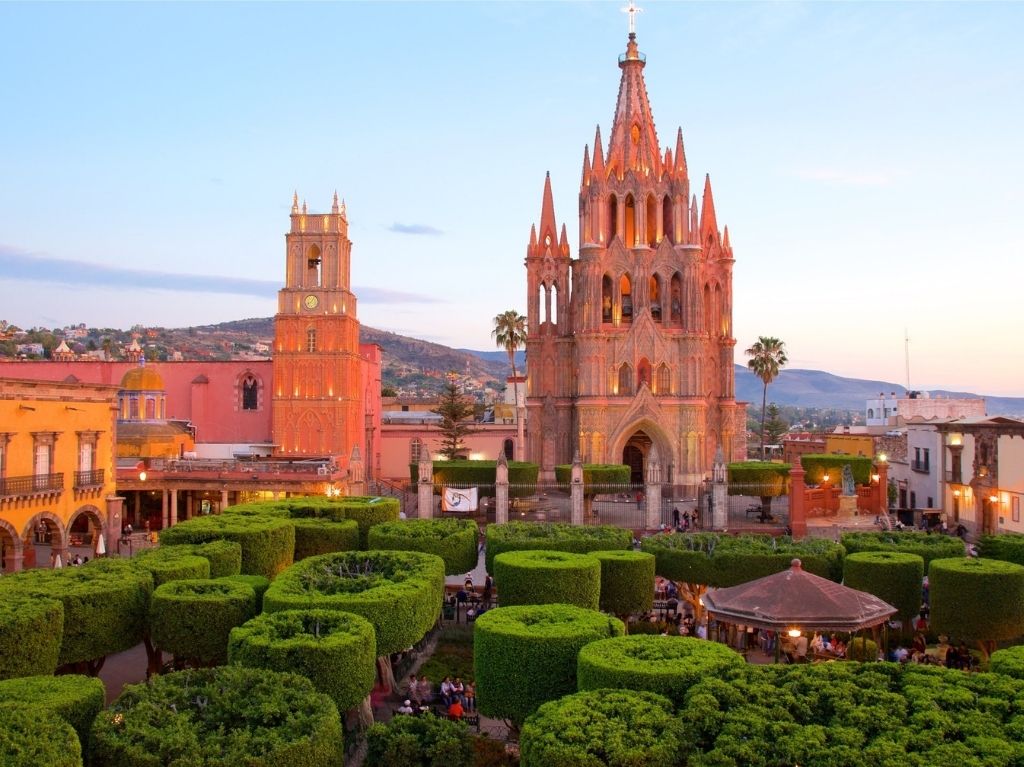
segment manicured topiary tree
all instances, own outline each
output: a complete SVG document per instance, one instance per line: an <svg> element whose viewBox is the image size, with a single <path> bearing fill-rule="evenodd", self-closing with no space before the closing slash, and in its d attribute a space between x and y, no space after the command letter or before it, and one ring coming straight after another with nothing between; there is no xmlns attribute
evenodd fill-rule
<svg viewBox="0 0 1024 767"><path fill-rule="evenodd" d="M241 574L242 560L242 547L238 542L230 540L214 540L204 543L195 545L192 550L194 554L206 558L210 564L210 578L217 578Z"/></svg>
<svg viewBox="0 0 1024 767"><path fill-rule="evenodd" d="M919 555L894 551L866 551L846 555L844 563L844 585L875 595L898 609L898 616L906 625L918 613L921 603L924 562Z"/></svg>
<svg viewBox="0 0 1024 767"><path fill-rule="evenodd" d="M864 637L854 637L847 646L846 658L853 661L867 662L878 661L878 645L873 641Z"/></svg>
<svg viewBox="0 0 1024 767"><path fill-rule="evenodd" d="M841 485L842 481L842 473L845 466L849 464L856 485L869 485L873 464L873 459L869 457L840 454L807 454L800 457L802 467L805 472L805 481L809 484L821 484L824 480L824 475L828 472L830 484L834 486Z"/></svg>
<svg viewBox="0 0 1024 767"><path fill-rule="evenodd" d="M358 550L360 546L358 521L354 520L335 520L324 518L297 518L291 520L295 528L295 551L294 560L299 561L311 556L340 551Z"/></svg>
<svg viewBox="0 0 1024 767"><path fill-rule="evenodd" d="M0 719L4 718L8 705L29 705L36 711L57 716L73 727L84 746L88 744L88 734L94 720L105 705L105 690L103 682L99 678L77 675L52 675L11 679L0 682Z"/></svg>
<svg viewBox="0 0 1024 767"><path fill-rule="evenodd" d="M256 599L253 589L242 583L220 579L172 581L157 588L153 595L150 620L152 641L156 647L177 657L208 665L226 663L228 638L232 629L244 623L256 614Z"/></svg>
<svg viewBox="0 0 1024 767"><path fill-rule="evenodd" d="M648 553L629 550L622 551L597 551L590 554L600 562L600 610L617 615L625 622L628 615L650 612L653 606L656 557Z"/></svg>
<svg viewBox="0 0 1024 767"><path fill-rule="evenodd" d="M152 575L155 588L172 581L190 579L208 579L210 575L210 563L206 558L190 553L193 547L161 546L156 548L142 551L132 559L133 564L147 571Z"/></svg>
<svg viewBox="0 0 1024 767"><path fill-rule="evenodd" d="M252 588L255 594L256 615L262 612L262 607L263 597L270 585L270 580L263 576L257 575L232 575L228 576L223 576L221 579L231 582L244 584Z"/></svg>
<svg viewBox="0 0 1024 767"><path fill-rule="evenodd" d="M494 559L494 576L500 591L500 602L501 606L564 603L595 610L599 607L601 584L601 564L594 556L555 551L533 550L529 551L513 551L500 554Z"/></svg>
<svg viewBox="0 0 1024 767"><path fill-rule="evenodd" d="M562 604L508 607L503 607L487 611L476 620L474 632L474 668L476 676L478 709L486 716L507 719L518 725L541 704L573 692L576 688L576 660L579 650L588 642L624 634L622 621L599 612Z"/></svg>
<svg viewBox="0 0 1024 767"><path fill-rule="evenodd" d="M760 461L732 462L727 467L729 486L728 491L729 495L758 496L765 513L770 514L772 499L789 493L789 474L792 467L788 464L779 464Z"/></svg>
<svg viewBox="0 0 1024 767"><path fill-rule="evenodd" d="M365 619L351 613L329 610L298 610L263 614L232 630L229 638L228 655L230 664L300 674L309 679L317 690L330 696L342 713L361 704L369 695L375 679L376 640L373 626Z"/></svg>
<svg viewBox="0 0 1024 767"><path fill-rule="evenodd" d="M344 552L308 558L294 565L274 581L264 597L263 608L265 612L298 609L329 609L350 612L363 616L374 626L382 681L389 688L395 684L388 656L416 644L433 626L439 617L444 590L444 561L438 556L417 552L369 551L365 552Z"/></svg>
<svg viewBox="0 0 1024 767"><path fill-rule="evenodd" d="M755 536L751 535L729 536L711 533L665 533L644 538L641 549L656 556L656 573L677 583L680 598L686 601L699 623L703 613L702 597L708 587L724 587L733 586L788 569L794 557L801 559L804 570L840 582L842 575L844 549L840 545L824 539L804 539L796 542L787 537Z"/></svg>
<svg viewBox="0 0 1024 767"><path fill-rule="evenodd" d="M1018 679L1024 680L1024 645L1018 645L1008 648L997 650L991 654L989 661L989 671Z"/></svg>
<svg viewBox="0 0 1024 767"><path fill-rule="evenodd" d="M57 666L63 632L64 612L62 603L55 599L32 598L25 596L3 596L0 600L0 680L37 675L53 674Z"/></svg>
<svg viewBox="0 0 1024 767"><path fill-rule="evenodd" d="M926 573L933 559L954 558L963 558L966 553L963 541L959 538L942 535L932 535L922 532L906 530L906 531L860 532L845 533L841 535L840 541L847 554L851 554L866 551L892 551L919 555L923 560Z"/></svg>
<svg viewBox="0 0 1024 767"><path fill-rule="evenodd" d="M139 552L132 561L144 566L154 574L155 587L170 580L193 578L215 578L239 574L241 570L242 555L241 545L235 541L223 540L214 540L204 544L164 546ZM182 559L186 557L200 557L206 560L209 566L205 569L189 560L189 564L168 562L173 558ZM155 560L154 564L146 563L150 559Z"/></svg>
<svg viewBox="0 0 1024 767"><path fill-rule="evenodd" d="M582 464L584 509L584 516L589 519L592 515L592 507L595 496L604 493L616 493L630 489L631 467L624 464ZM555 466L556 480L563 489L568 491L571 484L572 464L564 464Z"/></svg>
<svg viewBox="0 0 1024 767"><path fill-rule="evenodd" d="M629 530L608 525L575 526L570 524L550 523L511 522L488 525L486 531L486 555L485 562L487 571L493 573L494 556L507 551L533 550L537 549L583 553L601 550L624 550L632 548L632 534Z"/></svg>
<svg viewBox="0 0 1024 767"><path fill-rule="evenodd" d="M478 560L478 526L474 520L442 518L438 519L418 519L379 523L370 529L368 539L369 549L419 551L438 555L445 561L446 575L466 573L476 567Z"/></svg>
<svg viewBox="0 0 1024 767"><path fill-rule="evenodd" d="M53 714L42 712L28 705L0 706L0 763L6 767L82 767L82 750L79 739L71 725Z"/></svg>
<svg viewBox="0 0 1024 767"><path fill-rule="evenodd" d="M346 519L355 520L359 526L360 549L368 548L368 536L370 528L378 523L399 520L400 504L398 498L384 497L350 496L336 499L336 503Z"/></svg>
<svg viewBox="0 0 1024 767"><path fill-rule="evenodd" d="M153 581L150 574L134 566L127 560L105 558L92 561L82 567L23 571L0 578L0 603L15 595L32 599L55 599L63 603L64 623L58 665L81 664L82 670L97 674L105 656L131 648L141 641L145 632Z"/></svg>
<svg viewBox="0 0 1024 767"><path fill-rule="evenodd" d="M553 765L640 765L647 767L674 767L682 762L678 759L682 750L683 727L674 715L672 702L657 694L627 690L604 689L577 693L542 705L524 724L520 740L521 767L546 767Z"/></svg>
<svg viewBox="0 0 1024 767"><path fill-rule="evenodd" d="M435 492L440 492L444 486L468 487L475 486L479 488L482 498L493 495L496 482L497 460L439 460L432 463ZM507 461L510 498L527 497L535 494L540 465L534 463L515 461ZM419 481L418 464L412 463L410 467L411 482L414 486Z"/></svg>
<svg viewBox="0 0 1024 767"><path fill-rule="evenodd" d="M247 574L258 574L273 579L279 572L292 563L295 544L295 528L288 519L265 515L224 514L215 516L199 517L181 523L160 532L161 545L198 544L216 540L228 540L238 542L242 548L242 573Z"/></svg>
<svg viewBox="0 0 1024 767"><path fill-rule="evenodd" d="M977 546L978 555L983 558L1006 561L1024 565L1024 534L1014 533L999 533L998 535L988 534L983 535L978 539Z"/></svg>
<svg viewBox="0 0 1024 767"><path fill-rule="evenodd" d="M593 690L604 688L643 690L665 696L677 705L681 705L689 688L707 676L718 676L728 669L745 663L743 657L725 645L689 637L650 635L638 635L606 639L590 643L580 650L577 669L579 690Z"/></svg>
<svg viewBox="0 0 1024 767"><path fill-rule="evenodd" d="M421 765L434 765L448 767L474 767L474 742L465 723L453 721L427 714L422 716L396 716L388 724L375 724L367 732L367 754L366 763L368 767L417 767Z"/></svg>
<svg viewBox="0 0 1024 767"><path fill-rule="evenodd" d="M332 767L343 763L342 730L337 708L329 696L317 692L305 677L259 669L228 666L209 669L188 670L156 677L145 684L127 686L121 696L96 719L92 731L92 756L94 767L160 767L178 765L241 767Z"/></svg>
<svg viewBox="0 0 1024 767"><path fill-rule="evenodd" d="M1016 638L1024 633L1024 566L996 560L974 559L941 559L932 561L929 570L931 624L934 631L977 641L986 657L994 650L996 641Z"/></svg>

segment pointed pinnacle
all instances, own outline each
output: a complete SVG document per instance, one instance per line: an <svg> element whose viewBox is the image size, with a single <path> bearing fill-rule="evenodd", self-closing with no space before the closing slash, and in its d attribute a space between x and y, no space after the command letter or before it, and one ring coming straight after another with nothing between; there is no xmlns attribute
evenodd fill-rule
<svg viewBox="0 0 1024 767"><path fill-rule="evenodd" d="M596 133L594 143L595 148L594 153L593 168L593 173L600 178L604 175L605 165L601 137L600 128L599 124L596 129Z"/></svg>
<svg viewBox="0 0 1024 767"><path fill-rule="evenodd" d="M298 213L299 208L298 207L298 200L297 191L296 189L293 195L292 213Z"/></svg>
<svg viewBox="0 0 1024 767"><path fill-rule="evenodd" d="M591 178L591 166L589 152L589 146L585 145L582 176L581 187L589 185Z"/></svg>
<svg viewBox="0 0 1024 767"><path fill-rule="evenodd" d="M339 214L339 205L338 194L336 190L334 192L332 206L332 214Z"/></svg>

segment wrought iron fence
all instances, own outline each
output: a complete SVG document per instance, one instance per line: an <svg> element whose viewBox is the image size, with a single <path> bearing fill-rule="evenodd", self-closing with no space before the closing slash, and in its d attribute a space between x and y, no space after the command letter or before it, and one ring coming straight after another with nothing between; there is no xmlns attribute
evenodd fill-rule
<svg viewBox="0 0 1024 767"><path fill-rule="evenodd" d="M64 476L62 472L52 474L42 474L12 477L0 479L0 497L31 495L37 493L46 493L59 492L64 489Z"/></svg>

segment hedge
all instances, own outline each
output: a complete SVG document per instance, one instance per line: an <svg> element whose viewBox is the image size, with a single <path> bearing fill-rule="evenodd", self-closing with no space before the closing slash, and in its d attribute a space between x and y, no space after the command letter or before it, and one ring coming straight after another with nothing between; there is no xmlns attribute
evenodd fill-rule
<svg viewBox="0 0 1024 767"><path fill-rule="evenodd" d="M503 606L562 603L595 610L599 609L601 585L601 564L594 556L557 551L533 550L529 551L512 551L499 554L494 561L494 577L499 589L499 604Z"/></svg>
<svg viewBox="0 0 1024 767"><path fill-rule="evenodd" d="M188 579L208 579L210 575L210 564L208 559L191 553L192 547L161 546L156 548L142 551L131 560L134 565L150 573L157 588L165 583Z"/></svg>
<svg viewBox="0 0 1024 767"><path fill-rule="evenodd" d="M152 557L163 559L174 557L194 556L204 558L208 563L206 570L194 568L189 571L169 577L162 577L164 573L170 571L173 566L162 562L156 568L148 567L153 573L156 587L169 580L188 578L217 578L241 573L242 547L238 542L226 540L213 540L203 544L164 546L143 551L136 555L134 560L141 565L145 559Z"/></svg>
<svg viewBox="0 0 1024 767"><path fill-rule="evenodd" d="M919 555L894 551L864 551L846 555L844 567L844 584L848 587L872 594L898 609L897 617L908 625L912 618L920 612L924 569L923 559Z"/></svg>
<svg viewBox="0 0 1024 767"><path fill-rule="evenodd" d="M310 680L318 691L329 695L342 712L355 707L370 693L375 680L376 644L374 628L366 619L354 614L330 610L295 610L260 615L231 631L228 646L228 655L230 664L300 674Z"/></svg>
<svg viewBox="0 0 1024 767"><path fill-rule="evenodd" d="M79 739L71 725L54 715L39 711L27 705L2 706L0 721L0 764L7 767L82 767L82 750Z"/></svg>
<svg viewBox="0 0 1024 767"><path fill-rule="evenodd" d="M824 481L826 472L829 476L829 484L835 487L841 487L843 483L843 467L849 464L850 469L853 473L853 481L855 485L868 485L871 481L871 473L874 468L874 459L861 455L845 455L841 453L814 453L800 456L800 465L804 472L804 481L809 485L819 485Z"/></svg>
<svg viewBox="0 0 1024 767"><path fill-rule="evenodd" d="M486 529L486 544L485 563L487 571L493 573L493 562L496 555L504 552L536 549L584 553L600 550L624 550L632 548L632 534L630 530L608 525L579 526L559 523L509 522L488 525Z"/></svg>
<svg viewBox="0 0 1024 767"><path fill-rule="evenodd" d="M727 466L729 487L728 491L729 495L746 495L764 497L777 497L788 493L790 484L789 480L791 465L758 461L731 462Z"/></svg>
<svg viewBox="0 0 1024 767"><path fill-rule="evenodd" d="M57 666L95 660L133 647L142 641L146 626L153 581L150 574L132 565L129 560L103 558L94 560L82 566L57 569L38 569L23 571L0 578L0 603L14 596L23 596L33 599L56 599L62 603L64 611L64 626Z"/></svg>
<svg viewBox="0 0 1024 767"><path fill-rule="evenodd" d="M520 723L543 703L574 692L577 686L576 661L579 650L591 641L624 635L624 626L620 620L598 612L563 604L502 607L486 611L474 623L474 665L478 707L481 713L489 717L510 719Z"/></svg>
<svg viewBox="0 0 1024 767"><path fill-rule="evenodd" d="M228 540L240 543L242 550L242 573L263 575L272 579L282 570L292 563L295 544L295 534L294 527L289 520L262 515L223 514L215 516L199 517L181 523L160 532L160 542L164 545L199 544L217 540Z"/></svg>
<svg viewBox="0 0 1024 767"><path fill-rule="evenodd" d="M64 609L62 603L55 599L39 599L5 596L0 601L0 680L28 676L53 674L57 667L64 624Z"/></svg>
<svg viewBox="0 0 1024 767"><path fill-rule="evenodd" d="M837 582L842 580L844 548L826 539L811 538L795 541L788 537L775 537L763 535L749 535L731 536L712 533L662 533L642 539L641 549L656 556L656 574L677 581L717 587L734 586L789 569L793 558L800 558L804 570Z"/></svg>
<svg viewBox="0 0 1024 767"><path fill-rule="evenodd" d="M358 550L360 546L359 526L356 520L334 520L323 518L297 518L291 520L295 528L295 547L294 560L298 561L313 556L340 551Z"/></svg>
<svg viewBox="0 0 1024 767"><path fill-rule="evenodd" d="M631 467L624 464L582 464L584 492L594 494L608 492L618 492L631 483ZM555 474L556 482L564 488L569 486L571 482L572 464L555 465Z"/></svg>
<svg viewBox="0 0 1024 767"><path fill-rule="evenodd" d="M743 657L725 645L689 637L652 635L640 635L612 638L590 643L580 650L577 668L578 686L581 691L608 688L648 691L664 696L677 705L681 705L689 688L707 676L719 676L727 669L745 663Z"/></svg>
<svg viewBox="0 0 1024 767"><path fill-rule="evenodd" d="M864 662L873 662L878 660L878 645L873 641L864 637L853 637L847 647L846 656L848 660Z"/></svg>
<svg viewBox="0 0 1024 767"><path fill-rule="evenodd" d="M338 499L335 502L345 519L353 519L359 524L359 531L360 549L368 549L368 534L371 527L380 523L399 520L400 504L398 498L386 497L351 496Z"/></svg>
<svg viewBox="0 0 1024 767"><path fill-rule="evenodd" d="M474 745L466 724L426 714L421 716L395 716L388 724L374 724L367 730L367 767L418 767L422 765L441 767L474 767Z"/></svg>
<svg viewBox="0 0 1024 767"><path fill-rule="evenodd" d="M439 617L444 591L444 562L437 556L418 552L370 551L366 552L342 552L309 558L295 564L273 582L264 597L263 610L268 613L284 610L321 608L351 612L368 619L375 628L378 655L387 655L404 650L419 641L433 626Z"/></svg>
<svg viewBox="0 0 1024 767"><path fill-rule="evenodd" d="M989 671L1018 679L1024 680L1024 645L1018 645L998 650L991 654L989 661Z"/></svg>
<svg viewBox="0 0 1024 767"><path fill-rule="evenodd" d="M481 497L493 496L495 491L497 466L497 460L475 460L461 459L448 461L434 461L432 465L435 492L440 492L442 487L450 485L463 487L477 486ZM510 461L508 465L509 498L528 497L535 493L539 472L539 464L526 462ZM413 462L410 466L411 481L414 486L419 480L419 465Z"/></svg>
<svg viewBox="0 0 1024 767"><path fill-rule="evenodd" d="M647 552L627 551L598 551L591 553L600 563L600 599L599 606L601 610L620 616L651 612L653 604L656 558Z"/></svg>
<svg viewBox="0 0 1024 767"><path fill-rule="evenodd" d="M679 764L683 732L681 722L674 716L672 703L664 697L651 693L626 690L603 689L574 694L542 705L524 724L520 739L521 767L547 767L551 765L603 765L657 767L674 767Z"/></svg>
<svg viewBox="0 0 1024 767"><path fill-rule="evenodd" d="M337 709L330 697L315 691L308 679L297 675L232 666L184 671L155 677L145 684L128 685L120 697L94 722L92 758L94 767L163 767L167 765L202 767L332 767L343 763L342 729Z"/></svg>
<svg viewBox="0 0 1024 767"><path fill-rule="evenodd" d="M962 558L967 554L962 540L956 537L907 530L909 531L861 532L842 533L840 541L848 554L866 551L890 551L914 554L922 557L926 572L933 560L947 558Z"/></svg>
<svg viewBox="0 0 1024 767"><path fill-rule="evenodd" d="M105 706L105 686L99 678L79 675L63 675L59 676L38 676L0 681L0 719L7 715L7 705L27 705L36 711L59 717L72 726L85 749L88 743L88 737L93 721Z"/></svg>
<svg viewBox="0 0 1024 767"><path fill-rule="evenodd" d="M475 521L466 519L442 518L405 520L381 523L372 527L369 532L368 541L370 549L418 551L438 555L445 561L446 575L466 573L474 569L478 562L478 543L479 529Z"/></svg>
<svg viewBox="0 0 1024 767"><path fill-rule="evenodd" d="M231 582L244 584L252 588L255 594L255 611L258 615L262 610L263 597L270 585L270 580L264 576L256 575L230 575L217 579Z"/></svg>
<svg viewBox="0 0 1024 767"><path fill-rule="evenodd" d="M751 666L734 669L719 678L707 678L693 687L678 715L685 727L683 765L841 765L845 767L906 767L1010 765L1019 763L1024 739L1017 701L1024 695L1024 683L995 674L972 674L915 664L867 663L827 663L823 664Z"/></svg>
<svg viewBox="0 0 1024 767"><path fill-rule="evenodd" d="M1016 533L1001 533L997 535L989 534L982 535L978 540L977 545L978 555L983 558L1006 561L1024 565L1024 534Z"/></svg>
<svg viewBox="0 0 1024 767"><path fill-rule="evenodd" d="M984 641L1011 639L1024 634L1024 566L996 560L962 558L934 560L929 567L931 626L934 631L955 637Z"/></svg>
<svg viewBox="0 0 1024 767"><path fill-rule="evenodd" d="M246 584L223 580L186 580L167 583L157 588L153 594L150 622L151 639L155 647L181 658L195 660L205 664L222 664L226 662L228 638L232 629L244 623L256 614L256 600L254 590Z"/></svg>

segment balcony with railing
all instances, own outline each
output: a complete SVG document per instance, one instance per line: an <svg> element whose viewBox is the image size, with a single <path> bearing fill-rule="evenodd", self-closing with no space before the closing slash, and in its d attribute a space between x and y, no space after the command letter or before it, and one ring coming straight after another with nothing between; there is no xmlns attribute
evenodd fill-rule
<svg viewBox="0 0 1024 767"><path fill-rule="evenodd" d="M58 494L64 490L64 473L55 473L53 474L45 474L0 478L0 498L6 498L29 497L37 495Z"/></svg>
<svg viewBox="0 0 1024 767"><path fill-rule="evenodd" d="M103 486L105 473L103 469L96 469L88 471L74 471L74 490L83 490L99 488Z"/></svg>
<svg viewBox="0 0 1024 767"><path fill-rule="evenodd" d="M930 473L930 462L926 461L912 460L910 466L913 471L926 474Z"/></svg>

